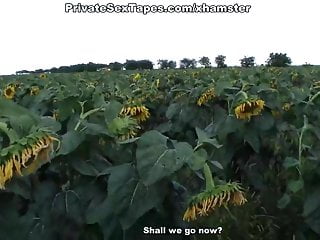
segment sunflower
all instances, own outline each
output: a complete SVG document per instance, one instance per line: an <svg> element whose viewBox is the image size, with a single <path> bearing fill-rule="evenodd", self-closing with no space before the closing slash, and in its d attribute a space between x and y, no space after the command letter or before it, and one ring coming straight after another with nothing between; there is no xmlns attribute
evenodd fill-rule
<svg viewBox="0 0 320 240"><path fill-rule="evenodd" d="M138 73L134 75L133 80L136 81L137 81L141 79L141 75L142 74Z"/></svg>
<svg viewBox="0 0 320 240"><path fill-rule="evenodd" d="M120 113L120 115L125 116L130 116L137 120L138 123L146 121L150 116L149 109L142 105L138 106L133 106L123 107Z"/></svg>
<svg viewBox="0 0 320 240"><path fill-rule="evenodd" d="M215 93L214 88L211 88L209 89L202 94L197 101L197 105L200 106L201 106L211 100L215 97Z"/></svg>
<svg viewBox="0 0 320 240"><path fill-rule="evenodd" d="M207 190L193 197L189 203L187 209L184 214L183 219L185 221L193 221L197 219L197 217L207 216L213 213L214 210L222 206L232 205L239 206L245 204L247 200L244 195L243 191L241 187L238 183L234 182L233 183L229 183L216 186L209 190Z"/></svg>
<svg viewBox="0 0 320 240"><path fill-rule="evenodd" d="M284 103L282 107L283 110L285 111L289 111L291 107L291 104L289 103Z"/></svg>
<svg viewBox="0 0 320 240"><path fill-rule="evenodd" d="M30 96L34 96L39 94L40 90L38 86L32 86L30 90Z"/></svg>
<svg viewBox="0 0 320 240"><path fill-rule="evenodd" d="M6 99L13 99L15 95L16 91L14 86L13 85L9 85L4 89L4 93L3 93Z"/></svg>
<svg viewBox="0 0 320 240"><path fill-rule="evenodd" d="M140 128L136 129L131 129L125 134L121 135L118 137L116 138L120 141L123 141L136 137L138 133L138 131Z"/></svg>
<svg viewBox="0 0 320 240"><path fill-rule="evenodd" d="M39 77L42 79L46 79L48 76L44 73L42 73L42 75L41 73Z"/></svg>
<svg viewBox="0 0 320 240"><path fill-rule="evenodd" d="M6 159L0 163L0 189L5 189L5 185L7 181L11 179L15 174L22 176L22 169L26 169L25 173L30 173L34 172L38 168L41 163L49 160L49 153L53 151L53 141L60 141L52 136L46 135L42 135L42 137L38 138L32 143L27 145L23 145L22 149L13 153L10 153ZM8 147L15 148L12 145Z"/></svg>
<svg viewBox="0 0 320 240"><path fill-rule="evenodd" d="M238 119L245 119L250 120L252 116L255 116L259 115L264 108L265 103L263 100L259 99L254 99L252 100L248 100L242 103L235 108L235 114Z"/></svg>

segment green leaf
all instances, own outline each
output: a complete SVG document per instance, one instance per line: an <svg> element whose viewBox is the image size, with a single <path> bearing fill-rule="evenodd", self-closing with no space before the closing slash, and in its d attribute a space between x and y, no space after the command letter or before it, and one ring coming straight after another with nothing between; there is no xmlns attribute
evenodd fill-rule
<svg viewBox="0 0 320 240"><path fill-rule="evenodd" d="M320 208L320 200L319 202L320 196L320 190L319 188L317 189L311 193L308 194L304 203L304 205L303 216L306 217L311 214L317 209Z"/></svg>
<svg viewBox="0 0 320 240"><path fill-rule="evenodd" d="M204 131L200 129L197 126L196 128L196 132L198 137L198 141L197 145L195 149L197 149L205 143L209 144L215 147L215 148L219 148L223 146L221 145L220 145L216 139L213 139L209 138L208 134Z"/></svg>
<svg viewBox="0 0 320 240"><path fill-rule="evenodd" d="M266 131L272 128L274 125L275 120L274 119L271 113L264 111L261 115L254 118L254 122L257 129L262 129L260 130Z"/></svg>
<svg viewBox="0 0 320 240"><path fill-rule="evenodd" d="M109 178L108 183L108 197L110 204L113 208L115 214L120 218L120 222L123 228L124 229L128 229L139 218L148 211L161 203L164 195L160 189L154 185L146 187L143 183L138 177L134 168L131 164L124 164L113 168L113 169Z"/></svg>
<svg viewBox="0 0 320 240"><path fill-rule="evenodd" d="M16 194L21 196L26 199L31 199L32 188L31 187L31 182L29 178L25 177L15 177L7 184L6 189L8 192L12 192Z"/></svg>
<svg viewBox="0 0 320 240"><path fill-rule="evenodd" d="M25 108L19 105L12 101L4 99L0 99L0 118L1 116L10 117L15 117L19 118L24 115L29 119L27 120L33 122L33 125L36 125L39 120L39 117Z"/></svg>
<svg viewBox="0 0 320 240"><path fill-rule="evenodd" d="M177 156L177 160L182 162L184 163L188 163L192 157L193 153L193 151L192 147L189 143L183 142L178 142L173 144L176 150Z"/></svg>
<svg viewBox="0 0 320 240"><path fill-rule="evenodd" d="M61 143L61 147L58 153L57 152L57 156L62 155L66 155L73 151L82 143L84 139L84 135L76 131L72 130L70 131L69 131L65 134L62 137Z"/></svg>
<svg viewBox="0 0 320 240"><path fill-rule="evenodd" d="M222 165L220 165L222 164L217 161L211 161L212 164L216 167L222 170L224 169Z"/></svg>
<svg viewBox="0 0 320 240"><path fill-rule="evenodd" d="M290 203L291 199L291 197L286 193L281 197L283 198L279 199L277 206L279 209L283 209Z"/></svg>
<svg viewBox="0 0 320 240"><path fill-rule="evenodd" d="M99 134L109 135L109 132L107 131L107 127L105 126L100 125L100 124L85 122L82 123L82 124L85 128L85 133L89 135L101 135Z"/></svg>
<svg viewBox="0 0 320 240"><path fill-rule="evenodd" d="M75 158L70 161L72 167L77 171L83 175L88 176L98 176L99 172L98 170L94 168L94 166L90 164L90 162L82 160L82 159Z"/></svg>
<svg viewBox="0 0 320 240"><path fill-rule="evenodd" d="M292 180L288 182L288 189L294 193L295 193L302 189L304 185L304 181L301 179L297 180Z"/></svg>
<svg viewBox="0 0 320 240"><path fill-rule="evenodd" d="M172 105L171 103L166 112L166 116L168 119L172 119L174 115L178 114L181 110L181 108L180 104L176 103L173 103Z"/></svg>
<svg viewBox="0 0 320 240"><path fill-rule="evenodd" d="M154 130L152 130L143 134L138 141L137 146L136 156L137 162L137 168L140 175L143 181L146 185L150 185L165 177L170 175L182 167L183 163L181 159L177 157L177 149L169 149L166 142L170 140L160 133Z"/></svg>
<svg viewBox="0 0 320 240"><path fill-rule="evenodd" d="M40 121L38 126L40 127L38 128L47 128L55 132L59 131L60 129L61 131L61 123L57 121L51 117L45 116L46 117L42 117Z"/></svg>
<svg viewBox="0 0 320 240"><path fill-rule="evenodd" d="M215 87L215 91L218 96L220 96L223 91L228 88L231 88L232 90L233 85L232 87L232 82L230 81L218 81Z"/></svg>
<svg viewBox="0 0 320 240"><path fill-rule="evenodd" d="M288 169L289 168L294 167L299 165L299 161L297 159L290 157L286 157L283 163L284 168Z"/></svg>
<svg viewBox="0 0 320 240"><path fill-rule="evenodd" d="M258 134L257 134L255 129L251 129L247 128L244 134L244 140L250 144L250 145L256 153L259 153L260 149L260 142Z"/></svg>
<svg viewBox="0 0 320 240"><path fill-rule="evenodd" d="M16 132L12 129L10 129L8 128L6 123L2 122L0 122L0 131L4 132L8 137L10 141L10 145L11 144L15 142L19 139L19 137Z"/></svg>
<svg viewBox="0 0 320 240"><path fill-rule="evenodd" d="M192 154L192 157L188 163L189 167L193 170L195 171L201 169L202 169L208 157L207 154L207 152L202 148L197 150Z"/></svg>
<svg viewBox="0 0 320 240"><path fill-rule="evenodd" d="M110 122L119 115L120 112L122 107L122 104L116 101L111 100L105 107L105 115L104 113L106 123L108 124Z"/></svg>
<svg viewBox="0 0 320 240"><path fill-rule="evenodd" d="M113 209L110 200L111 199L105 198L101 201L100 199L94 198L90 203L90 204L86 210L86 223L89 224L93 224L97 222L99 222L112 215L113 213Z"/></svg>

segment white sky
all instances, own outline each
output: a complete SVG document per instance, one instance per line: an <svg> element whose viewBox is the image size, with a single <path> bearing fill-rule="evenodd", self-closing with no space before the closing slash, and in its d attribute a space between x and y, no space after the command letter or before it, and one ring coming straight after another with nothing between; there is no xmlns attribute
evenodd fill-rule
<svg viewBox="0 0 320 240"><path fill-rule="evenodd" d="M320 0L235 0L161 0L156 3L166 5L171 4L205 3L210 4L252 4L249 14L151 14L146 15L138 14L73 14L64 12L64 3L69 2L74 3L93 4L97 3L104 4L111 2L120 4L136 2L134 0L10 0L6 1L2 0L0 4L0 74L12 74L19 70L28 70L43 69L87 62L104 63L115 61L123 62L127 59L149 59L155 62L159 59L179 60L185 57L198 59L202 56L210 57L212 64L219 53L226 56L226 64L231 65L239 65L239 59L245 55L250 56L255 56L258 64L264 64L270 52L284 52L298 65L305 63L320 64L320 34L319 30L320 18ZM153 0L136 0L137 4L156 4Z"/></svg>

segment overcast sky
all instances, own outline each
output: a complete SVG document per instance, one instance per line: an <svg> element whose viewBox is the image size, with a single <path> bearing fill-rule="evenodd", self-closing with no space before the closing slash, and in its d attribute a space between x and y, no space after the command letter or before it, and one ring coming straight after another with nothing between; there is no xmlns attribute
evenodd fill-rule
<svg viewBox="0 0 320 240"><path fill-rule="evenodd" d="M34 70L88 62L107 63L114 61L123 62L127 59L149 59L155 62L159 59L166 59L179 60L185 57L198 59L202 56L209 56L214 63L214 57L221 53L226 56L226 64L231 65L239 65L239 59L245 55L250 56L255 56L258 64L264 64L270 52L284 52L298 65L305 63L320 64L320 34L319 30L320 18L320 0L241 0L237 1L227 0L169 0L156 1L146 0L104 0L15 0L5 1L0 2L0 74L12 74L19 70ZM178 13L174 14L110 14L104 13L88 14L81 14L65 13L65 2L88 4L106 4L111 2L119 4L131 3L135 2L139 4L187 4L191 3L224 4L248 4L253 5L248 14L223 14L219 13L189 14Z"/></svg>

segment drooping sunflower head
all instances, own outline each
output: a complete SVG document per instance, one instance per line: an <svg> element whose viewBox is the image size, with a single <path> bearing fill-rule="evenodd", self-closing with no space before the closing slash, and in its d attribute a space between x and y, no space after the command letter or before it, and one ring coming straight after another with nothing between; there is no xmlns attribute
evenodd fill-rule
<svg viewBox="0 0 320 240"><path fill-rule="evenodd" d="M130 116L137 120L138 123L146 121L150 116L150 113L148 108L143 105L135 105L137 106L133 106L123 107L120 113L121 116Z"/></svg>
<svg viewBox="0 0 320 240"><path fill-rule="evenodd" d="M17 142L1 150L1 155L5 155L0 158L0 189L5 189L6 182L10 180L14 175L27 175L34 172L43 164L51 160L49 155L53 150L53 141L59 141L59 140L43 132L38 132L30 135L21 139Z"/></svg>
<svg viewBox="0 0 320 240"><path fill-rule="evenodd" d="M211 88L207 90L198 98L197 103L198 106L201 106L211 100L216 96L215 93L214 88Z"/></svg>
<svg viewBox="0 0 320 240"><path fill-rule="evenodd" d="M263 100L259 99L254 99L250 100L247 100L238 105L235 109L235 114L238 119L246 120L250 120L252 116L256 116L260 114L263 109L264 109L265 103Z"/></svg>
<svg viewBox="0 0 320 240"><path fill-rule="evenodd" d="M234 182L215 186L213 189L205 191L193 197L189 203L187 209L184 214L183 219L185 221L193 221L197 219L197 217L207 216L213 213L215 209L229 204L239 206L245 204L247 200L244 195L242 187L238 183Z"/></svg>
<svg viewBox="0 0 320 240"><path fill-rule="evenodd" d="M6 99L13 99L15 95L16 91L14 86L13 85L9 85L4 89L3 94Z"/></svg>
<svg viewBox="0 0 320 240"><path fill-rule="evenodd" d="M116 136L116 140L123 141L136 137L140 129L141 129L136 120L128 116L121 116L123 117L118 117L112 120L112 121L108 126L109 131Z"/></svg>
<svg viewBox="0 0 320 240"><path fill-rule="evenodd" d="M35 96L39 94L40 90L38 86L32 86L30 90L30 96Z"/></svg>

